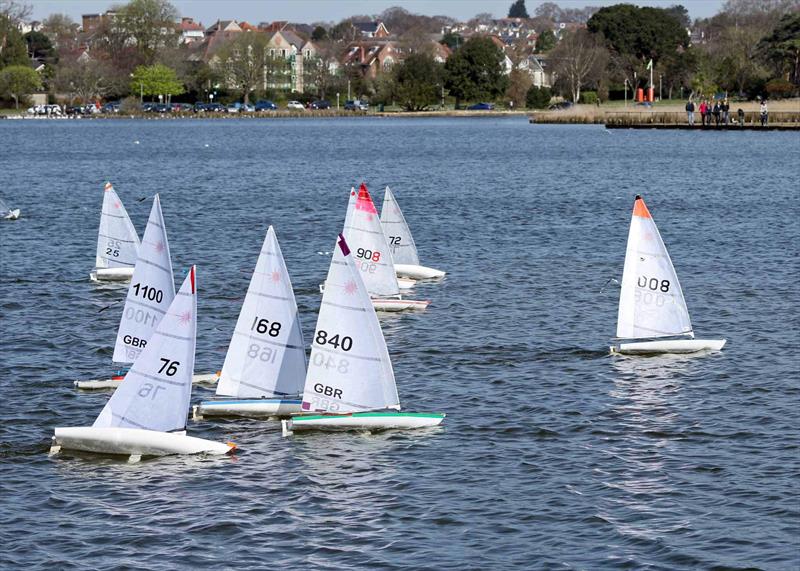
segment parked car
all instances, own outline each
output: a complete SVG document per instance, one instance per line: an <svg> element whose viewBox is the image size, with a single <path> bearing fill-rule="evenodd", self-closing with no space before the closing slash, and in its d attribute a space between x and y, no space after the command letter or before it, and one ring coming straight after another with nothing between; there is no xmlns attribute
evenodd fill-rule
<svg viewBox="0 0 800 571"><path fill-rule="evenodd" d="M204 111L211 112L224 112L226 111L226 107L219 103L210 103L204 106Z"/></svg>
<svg viewBox="0 0 800 571"><path fill-rule="evenodd" d="M310 104L310 108L313 109L321 110L330 109L331 106L329 101L325 100L318 100L311 103Z"/></svg>
<svg viewBox="0 0 800 571"><path fill-rule="evenodd" d="M494 110L494 106L492 103L484 102L480 102L467 107L468 110Z"/></svg>
<svg viewBox="0 0 800 571"><path fill-rule="evenodd" d="M368 103L362 100L355 99L357 100L349 100L345 101L344 108L345 110L362 111L367 111L369 107Z"/></svg>
<svg viewBox="0 0 800 571"><path fill-rule="evenodd" d="M294 101L289 101L287 104L287 109L294 110L305 110L304 106L301 102L292 100Z"/></svg>
<svg viewBox="0 0 800 571"><path fill-rule="evenodd" d="M33 106L27 109L27 114L32 115L45 115L50 116L57 115L61 115L61 107L56 104L45 104Z"/></svg>
<svg viewBox="0 0 800 571"><path fill-rule="evenodd" d="M105 114L112 113L118 113L120 110L120 106L121 104L118 100L113 102L108 102L101 107L101 113Z"/></svg>
<svg viewBox="0 0 800 571"><path fill-rule="evenodd" d="M65 114L69 116L78 115L82 114L83 111L81 106L75 105L70 105L65 108Z"/></svg>
<svg viewBox="0 0 800 571"><path fill-rule="evenodd" d="M240 111L242 112L246 112L250 113L255 111L255 109L254 105L248 103L246 104L242 104L241 108L240 106Z"/></svg>
<svg viewBox="0 0 800 571"><path fill-rule="evenodd" d="M239 113L241 105L240 103L236 102L237 103L232 103L228 105L225 109L227 113Z"/></svg>
<svg viewBox="0 0 800 571"><path fill-rule="evenodd" d="M271 101L267 100L260 100L256 102L254 107L256 111L264 111L277 110L278 108L276 104Z"/></svg>
<svg viewBox="0 0 800 571"><path fill-rule="evenodd" d="M550 105L547 110L555 111L568 109L572 107L573 103L569 101L563 101Z"/></svg>
<svg viewBox="0 0 800 571"><path fill-rule="evenodd" d="M171 112L189 112L193 110L193 106L188 103L171 103Z"/></svg>

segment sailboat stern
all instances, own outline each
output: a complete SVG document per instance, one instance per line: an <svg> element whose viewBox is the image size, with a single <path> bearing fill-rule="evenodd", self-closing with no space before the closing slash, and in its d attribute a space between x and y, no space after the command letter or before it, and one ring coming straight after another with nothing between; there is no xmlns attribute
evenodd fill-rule
<svg viewBox="0 0 800 571"><path fill-rule="evenodd" d="M301 412L302 401L298 399L279 399L266 398L260 399L217 400L203 401L193 409L196 417L209 417L213 416L230 417L253 417L257 418L286 417Z"/></svg>
<svg viewBox="0 0 800 571"><path fill-rule="evenodd" d="M376 311L391 312L425 310L431 302L428 300L416 300L400 298L372 298L372 302L373 306Z"/></svg>
<svg viewBox="0 0 800 571"><path fill-rule="evenodd" d="M133 267L116 267L112 268L94 268L90 273L90 279L93 281L127 281L131 279L133 275L134 269Z"/></svg>
<svg viewBox="0 0 800 571"><path fill-rule="evenodd" d="M610 347L611 354L634 355L662 354L666 353L679 354L684 354L695 353L703 351L720 351L726 343L726 339L671 339L669 340L639 341L633 342L625 342L614 345Z"/></svg>
<svg viewBox="0 0 800 571"><path fill-rule="evenodd" d="M103 454L143 456L159 456L175 454L197 454L202 453L216 455L231 453L237 447L232 443L220 443L189 436L182 432L168 433L141 429L110 427L93 427L56 427L53 439L53 447Z"/></svg>
<svg viewBox="0 0 800 571"><path fill-rule="evenodd" d="M378 412L364 412L345 414L306 414L296 415L282 422L284 434L290 434L295 431L315 430L330 431L357 430L368 431L376 431L398 429L413 429L433 427L440 425L446 417L445 413L432 413L389 411L382 411Z"/></svg>
<svg viewBox="0 0 800 571"><path fill-rule="evenodd" d="M401 264L395 263L394 266L396 274L401 277L411 278L417 280L434 279L443 277L446 273L440 270L420 265L408 264Z"/></svg>

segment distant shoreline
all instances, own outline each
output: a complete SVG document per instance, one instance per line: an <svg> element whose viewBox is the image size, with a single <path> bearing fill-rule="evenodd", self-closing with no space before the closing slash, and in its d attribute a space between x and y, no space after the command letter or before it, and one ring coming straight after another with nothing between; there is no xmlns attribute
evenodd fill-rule
<svg viewBox="0 0 800 571"><path fill-rule="evenodd" d="M444 111L423 111L415 112L395 111L375 112L327 111L248 113L233 114L223 113L204 113L124 114L120 113L108 114L61 116L35 116L24 113L4 115L0 113L0 119L19 120L102 120L135 119L154 121L189 120L211 119L216 120L247 120L290 119L325 119L360 118L423 117L427 118L446 117L458 118L463 117L518 117L527 118L530 112L526 110L477 111L459 110L446 110Z"/></svg>

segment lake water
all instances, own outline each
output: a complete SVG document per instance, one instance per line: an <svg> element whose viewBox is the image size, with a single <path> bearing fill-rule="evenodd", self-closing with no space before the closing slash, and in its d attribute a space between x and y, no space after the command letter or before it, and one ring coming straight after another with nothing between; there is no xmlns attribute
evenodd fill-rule
<svg viewBox="0 0 800 571"><path fill-rule="evenodd" d="M395 569L797 569L800 564L799 330L800 140L797 133L612 131L596 126L535 126L518 119L373 119L226 121L0 121L0 194L23 212L21 221L0 224L0 531L4 540L0 567L34 569ZM433 301L427 312L381 318L405 409L447 412L444 428L428 432L281 436L278 423L239 420L188 422L191 435L239 444L234 458L169 457L130 464L110 457L47 455L53 427L91 424L110 394L75 391L71 381L107 375L120 311L124 289L90 283L104 182L112 181L141 234L155 192L161 196L178 286L190 264L198 264L199 318L196 371L219 370L267 225L275 226L296 291L307 341L312 336L330 249L343 221L349 187L364 179L379 202L386 184L393 188L411 226L424 264L449 272L443 282L418 285L414 295ZM606 354L615 326L619 287L607 281L621 274L634 194L643 193L675 263L698 337L725 336L729 342L722 353L687 357L618 358ZM193 402L212 393L195 387Z"/></svg>

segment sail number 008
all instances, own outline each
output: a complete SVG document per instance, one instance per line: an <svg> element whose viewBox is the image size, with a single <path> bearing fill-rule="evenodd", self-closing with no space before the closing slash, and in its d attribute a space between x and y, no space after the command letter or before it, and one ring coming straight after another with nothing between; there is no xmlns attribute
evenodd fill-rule
<svg viewBox="0 0 800 571"><path fill-rule="evenodd" d="M353 342L352 338L348 336L342 336L341 339L339 334L329 336L327 332L323 330L318 330L314 341L319 345L331 345L338 350L340 348L344 351L348 351L352 348Z"/></svg>
<svg viewBox="0 0 800 571"><path fill-rule="evenodd" d="M640 276L637 281L637 286L641 288L647 288L653 291L660 291L665 293L669 291L670 285L669 279L659 280L656 278L649 278L649 279L645 276Z"/></svg>

